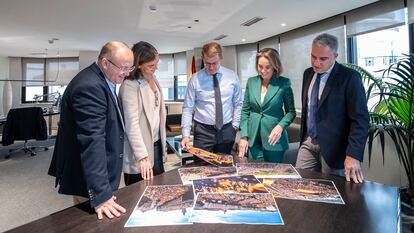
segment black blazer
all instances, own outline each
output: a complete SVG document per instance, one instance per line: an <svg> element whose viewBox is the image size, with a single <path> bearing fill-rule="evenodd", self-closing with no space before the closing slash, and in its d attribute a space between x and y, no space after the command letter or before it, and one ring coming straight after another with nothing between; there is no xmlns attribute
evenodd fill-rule
<svg viewBox="0 0 414 233"><path fill-rule="evenodd" d="M6 146L14 143L14 140L27 140L31 139L42 140L46 140L48 136L46 122L43 116L43 112L42 108L38 107L29 107L27 108L17 108L11 109L7 115L7 119L3 129L2 140L2 145Z"/></svg>
<svg viewBox="0 0 414 233"><path fill-rule="evenodd" d="M56 185L60 183L59 193L89 197L92 207L95 207L111 198L113 191L118 189L122 170L124 131L122 116L100 68L95 63L80 72L68 85L63 96L59 126L53 156L48 174L56 177Z"/></svg>
<svg viewBox="0 0 414 233"><path fill-rule="evenodd" d="M329 77L318 104L317 120L317 130L318 134L317 139L320 146L322 156L330 167L336 169L343 169L345 157L350 156L362 162L366 142L368 133L369 119L364 88L359 73L336 62ZM305 140L307 135L308 95L308 91L314 72L312 68L308 68L303 75L301 128L300 132L301 142Z"/></svg>

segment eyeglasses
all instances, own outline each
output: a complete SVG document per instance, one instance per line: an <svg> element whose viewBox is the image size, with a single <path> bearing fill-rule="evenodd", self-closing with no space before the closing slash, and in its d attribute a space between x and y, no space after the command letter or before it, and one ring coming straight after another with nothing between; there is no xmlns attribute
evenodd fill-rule
<svg viewBox="0 0 414 233"><path fill-rule="evenodd" d="M106 58L107 61L111 64L117 68L121 71L123 72L127 72L129 73L131 72L136 68L133 66L129 68L125 67L120 67L114 63L110 60Z"/></svg>
<svg viewBox="0 0 414 233"><path fill-rule="evenodd" d="M220 62L216 62L212 63L204 62L205 67L206 66L208 66L213 67L211 66L215 67L218 66Z"/></svg>

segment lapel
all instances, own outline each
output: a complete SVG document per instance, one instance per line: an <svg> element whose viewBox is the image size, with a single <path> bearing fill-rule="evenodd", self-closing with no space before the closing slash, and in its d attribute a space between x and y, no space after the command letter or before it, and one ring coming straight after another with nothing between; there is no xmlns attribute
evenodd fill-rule
<svg viewBox="0 0 414 233"><path fill-rule="evenodd" d="M253 96L256 101L258 106L261 106L261 80L260 76L256 76L256 77L252 79L251 83L251 88L250 92Z"/></svg>
<svg viewBox="0 0 414 233"><path fill-rule="evenodd" d="M152 100L151 102L150 96L153 95L151 92L152 91L148 83L144 78L140 77L137 81L139 84L139 93L141 97L142 101L143 109L144 109L144 113L151 128L153 128L152 122L154 111L154 104ZM152 132L151 130L151 138L153 137Z"/></svg>
<svg viewBox="0 0 414 233"><path fill-rule="evenodd" d="M331 90L334 84L338 79L338 77L333 77L335 76L338 69L338 64L336 61L335 64L332 70L322 93L319 101L318 102L318 110L323 103L326 98Z"/></svg>
<svg viewBox="0 0 414 233"><path fill-rule="evenodd" d="M117 103L117 99L116 101L115 98L112 93L112 91L108 85L108 84L106 81L106 77L105 75L96 63L94 63L92 67L92 71L93 69L95 73L97 73L100 78L105 84L105 86L113 103L117 110L118 118L123 128L124 133L125 132L125 128L122 111ZM119 99L118 100L119 102Z"/></svg>
<svg viewBox="0 0 414 233"><path fill-rule="evenodd" d="M160 113L159 111L160 123L161 127L164 126L165 126L165 121L162 119L165 119L164 114L166 109L163 96L160 85L159 84L158 80L157 80L154 75L154 80L156 84L157 88L159 92L160 104ZM164 137L164 135L162 135L163 130L160 127L160 137Z"/></svg>
<svg viewBox="0 0 414 233"><path fill-rule="evenodd" d="M304 88L302 93L303 99L303 110L306 110L307 112L308 102L308 93L310 85L310 84L315 73L312 69L309 73L308 71L308 76L304 77Z"/></svg>
<svg viewBox="0 0 414 233"><path fill-rule="evenodd" d="M261 106L264 107L277 93L280 89L280 80L278 77L274 76L270 79L270 80L267 91L265 95L264 100Z"/></svg>

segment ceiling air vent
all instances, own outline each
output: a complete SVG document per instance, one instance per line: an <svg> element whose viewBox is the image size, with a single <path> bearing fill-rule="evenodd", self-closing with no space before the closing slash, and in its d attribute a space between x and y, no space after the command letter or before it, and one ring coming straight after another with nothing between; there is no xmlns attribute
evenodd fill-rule
<svg viewBox="0 0 414 233"><path fill-rule="evenodd" d="M228 36L229 35L220 35L215 38L213 39L216 40L220 40Z"/></svg>
<svg viewBox="0 0 414 233"><path fill-rule="evenodd" d="M252 18L248 20L241 24L241 26L250 26L264 19L264 18L259 17L255 17L253 18Z"/></svg>

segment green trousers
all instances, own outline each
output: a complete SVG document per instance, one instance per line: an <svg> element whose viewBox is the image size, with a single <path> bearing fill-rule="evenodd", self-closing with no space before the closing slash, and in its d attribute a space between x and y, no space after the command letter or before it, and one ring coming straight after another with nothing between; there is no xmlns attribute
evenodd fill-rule
<svg viewBox="0 0 414 233"><path fill-rule="evenodd" d="M282 163L284 158L283 156L284 156L285 151L273 151L265 150L262 145L260 137L257 137L256 140L252 146L251 148L249 145L249 149L248 153L249 159L274 163Z"/></svg>

